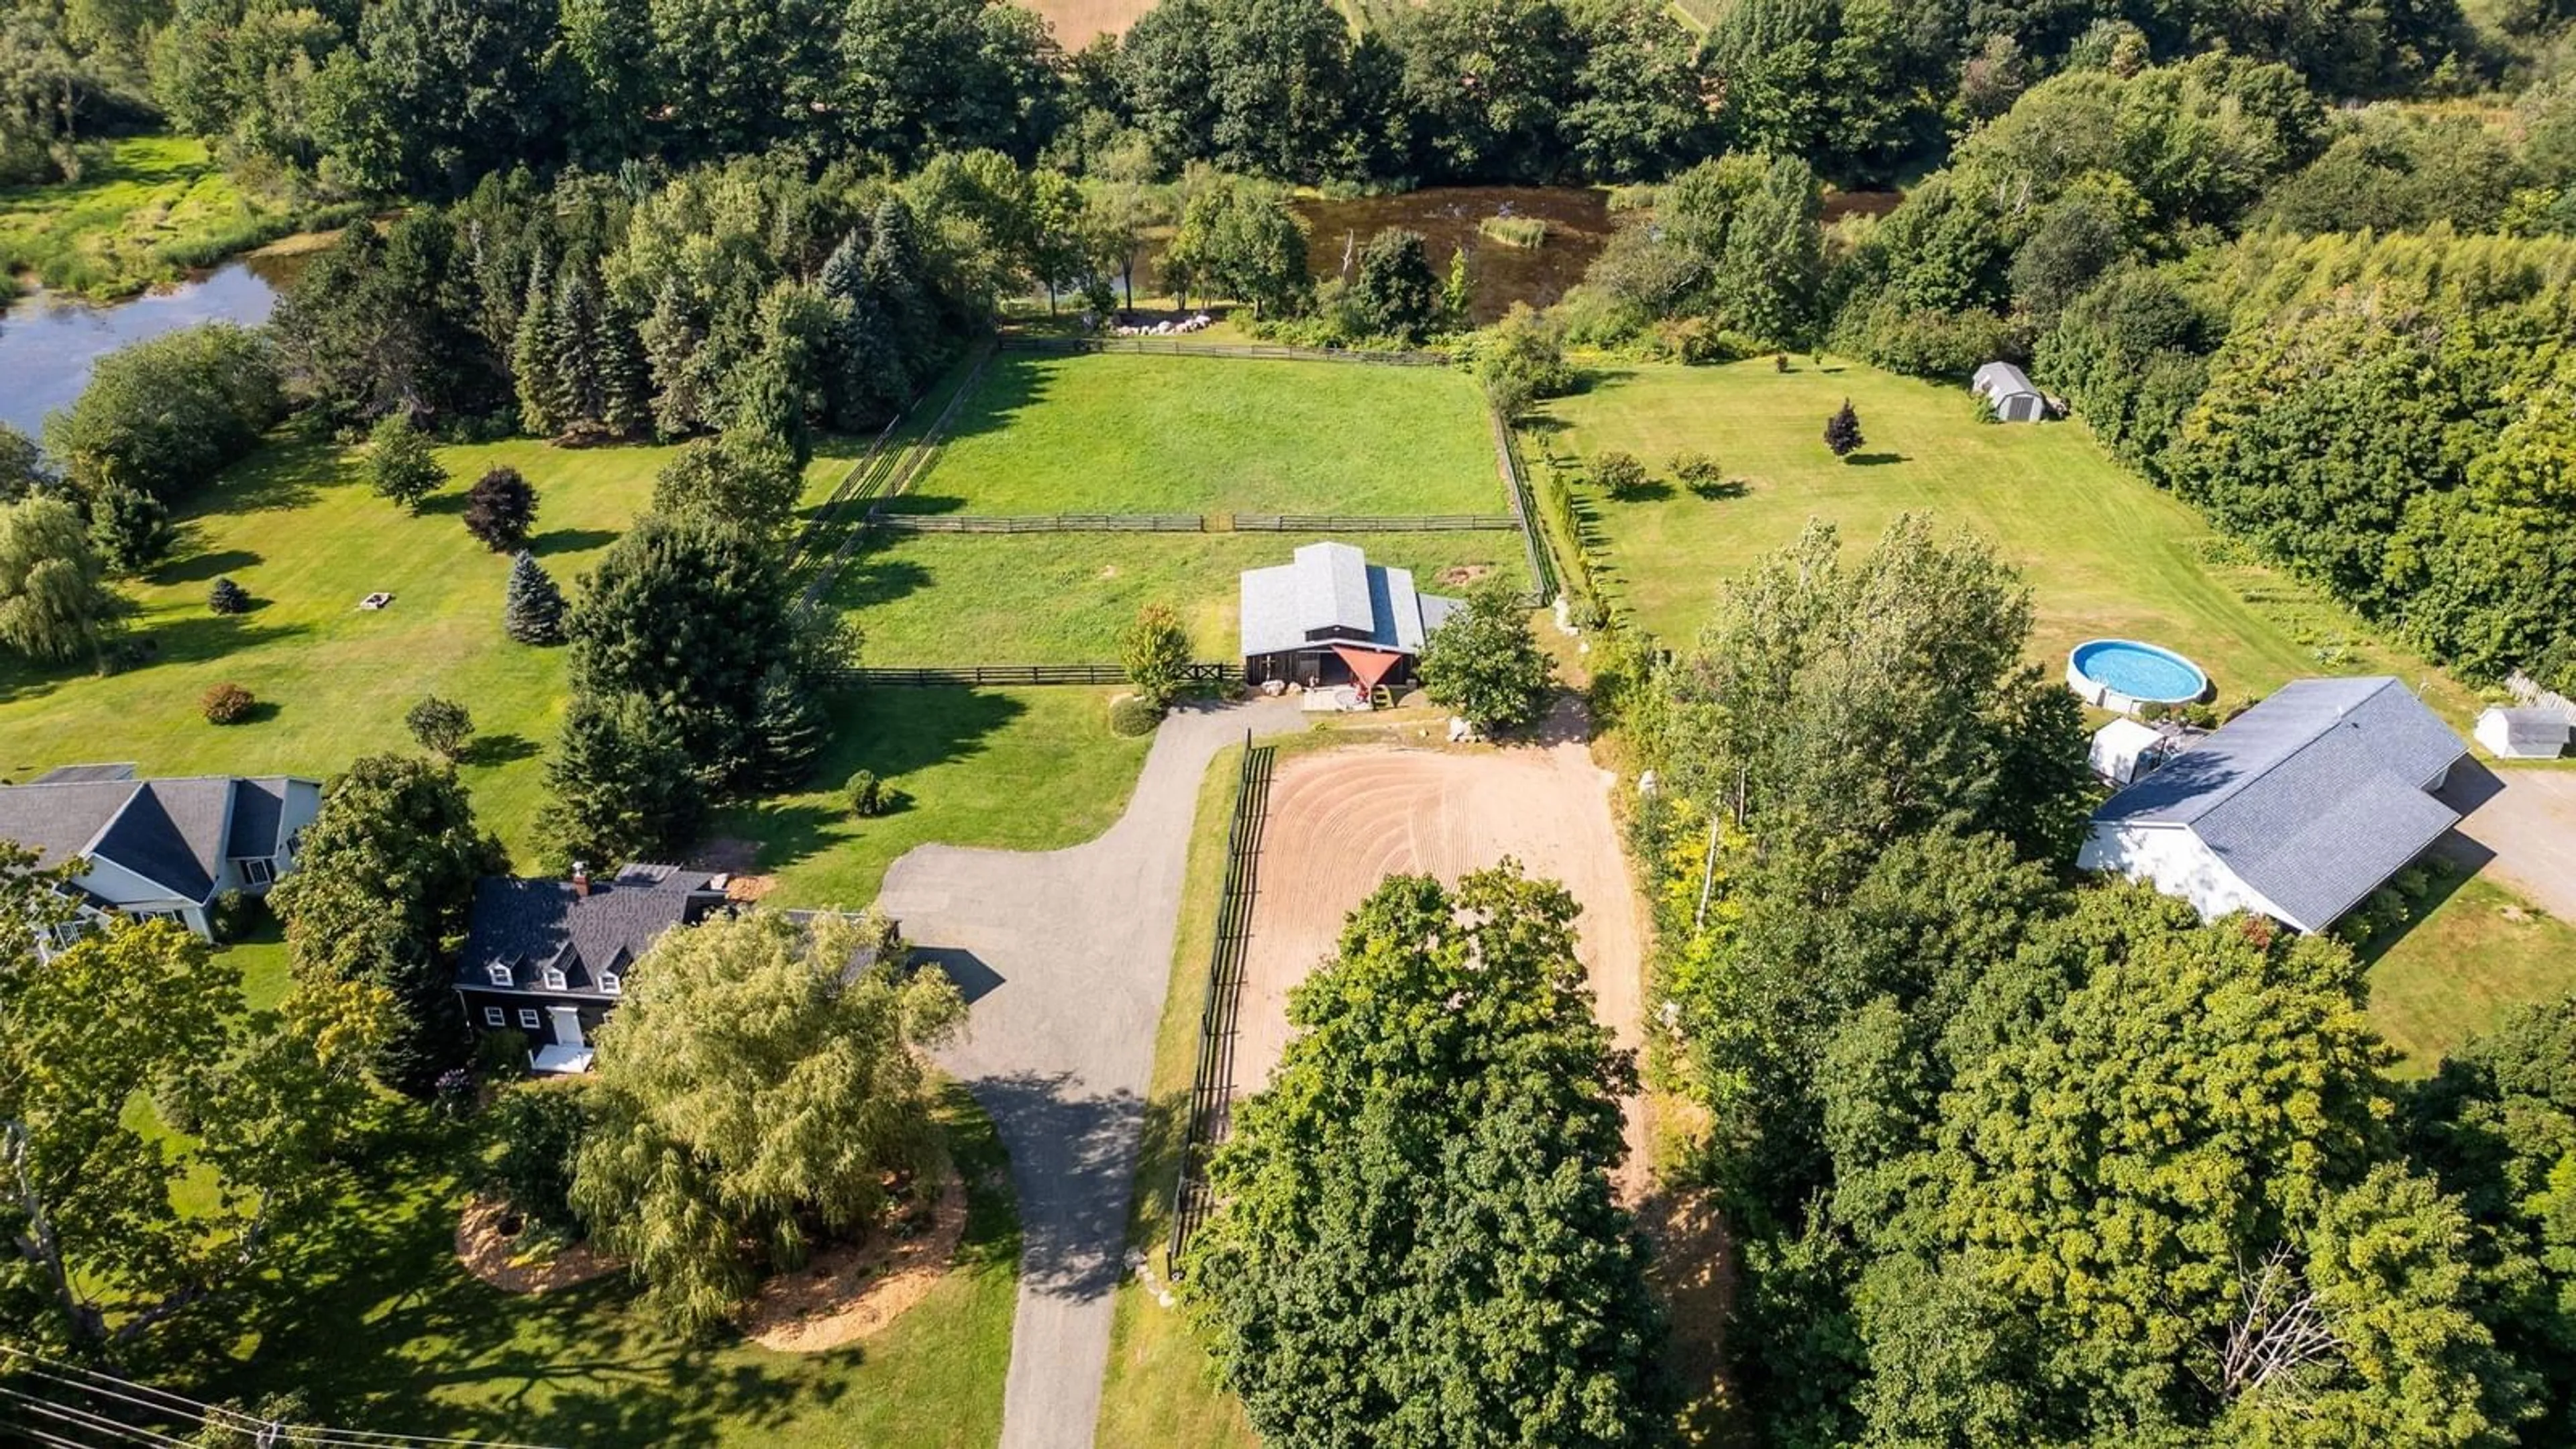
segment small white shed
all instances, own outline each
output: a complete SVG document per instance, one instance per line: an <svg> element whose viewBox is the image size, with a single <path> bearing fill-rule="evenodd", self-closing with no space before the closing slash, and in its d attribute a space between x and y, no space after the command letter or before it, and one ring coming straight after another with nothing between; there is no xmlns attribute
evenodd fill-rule
<svg viewBox="0 0 2576 1449"><path fill-rule="evenodd" d="M1972 391L1988 400L1999 420L2006 422L2037 422L2047 414L2047 402L2019 368L2007 362L1993 361L1978 368L1972 380Z"/></svg>
<svg viewBox="0 0 2576 1449"><path fill-rule="evenodd" d="M2162 735L2154 727L2129 718L2115 718L2093 733L2089 750L2090 765L2096 775L2114 785L2127 785L2153 768L2152 756L2162 741Z"/></svg>
<svg viewBox="0 0 2576 1449"><path fill-rule="evenodd" d="M2492 756L2503 759L2544 759L2560 757L2567 750L2576 727L2565 715L2551 708L2520 708L2496 706L2486 709L2474 724L2474 737Z"/></svg>

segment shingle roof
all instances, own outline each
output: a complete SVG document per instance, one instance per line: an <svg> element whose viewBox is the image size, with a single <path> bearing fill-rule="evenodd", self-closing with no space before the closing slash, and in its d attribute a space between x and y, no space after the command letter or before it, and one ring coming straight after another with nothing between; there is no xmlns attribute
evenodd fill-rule
<svg viewBox="0 0 2576 1449"><path fill-rule="evenodd" d="M35 851L41 868L79 857L108 861L190 900L203 902L211 893L226 859L236 781L230 777L190 777L160 780L86 779L0 788L0 835Z"/></svg>
<svg viewBox="0 0 2576 1449"><path fill-rule="evenodd" d="M2189 827L2234 873L2305 928L2322 930L2437 840L2459 818L2423 788L2466 752L2464 743L2393 677L2301 680L2284 687L2148 776L2119 792L2095 813L2096 822Z"/></svg>
<svg viewBox="0 0 2576 1449"><path fill-rule="evenodd" d="M280 845L280 826L284 815L288 780L283 777L265 777L236 781L226 854L235 859L274 856Z"/></svg>
<svg viewBox="0 0 2576 1449"><path fill-rule="evenodd" d="M1345 544L1326 542L1299 547L1291 564L1247 571L1241 576L1239 621L1243 656L1288 652L1332 642L1309 637L1318 630L1346 630L1360 637L1341 641L1418 654L1431 630L1461 606L1458 601L1418 592L1410 571L1368 564L1361 549Z"/></svg>
<svg viewBox="0 0 2576 1449"><path fill-rule="evenodd" d="M61 766L47 771L30 784L88 783L132 780L137 772L133 763L100 763Z"/></svg>
<svg viewBox="0 0 2576 1449"><path fill-rule="evenodd" d="M510 967L512 986L532 990L557 990L542 985L548 966L563 971L568 993L600 995L599 974L626 971L666 930L689 921L722 898L709 874L666 866L628 866L613 878L593 880L588 897L579 896L568 880L490 877L478 883L465 949L459 958L456 979L460 986L491 988L490 965Z"/></svg>

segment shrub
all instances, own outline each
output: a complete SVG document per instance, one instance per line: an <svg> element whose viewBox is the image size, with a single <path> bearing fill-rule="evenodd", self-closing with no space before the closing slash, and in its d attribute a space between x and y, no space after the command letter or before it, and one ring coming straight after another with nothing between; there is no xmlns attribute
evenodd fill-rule
<svg viewBox="0 0 2576 1449"><path fill-rule="evenodd" d="M1112 702L1109 714L1110 726L1114 734L1124 737L1136 737L1152 733L1159 725L1163 711L1150 700L1140 695L1122 695Z"/></svg>
<svg viewBox="0 0 2576 1449"><path fill-rule="evenodd" d="M463 705L431 695L423 697L406 714L406 724L416 743L451 762L460 758L474 730L470 713Z"/></svg>
<svg viewBox="0 0 2576 1449"><path fill-rule="evenodd" d="M1727 491L1724 473L1716 461L1706 453L1695 450L1686 450L1673 456L1668 464L1674 476L1694 493L1704 497L1713 497Z"/></svg>
<svg viewBox="0 0 2576 1449"><path fill-rule="evenodd" d="M853 814L860 818L873 818L885 812L888 791L874 771L861 769L850 777L845 787L845 794Z"/></svg>
<svg viewBox="0 0 2576 1449"><path fill-rule="evenodd" d="M1603 453L1592 463L1591 474L1594 483L1615 499L1632 498L1644 492L1649 482L1649 477L1642 463L1631 454L1613 449Z"/></svg>
<svg viewBox="0 0 2576 1449"><path fill-rule="evenodd" d="M252 601L246 590L227 576L220 576L214 580L209 589L208 606L213 613L220 615L237 615L247 612Z"/></svg>
<svg viewBox="0 0 2576 1449"><path fill-rule="evenodd" d="M234 683L223 683L210 687L200 700L201 713L208 722L220 725L236 723L247 717L256 704L255 697L246 688Z"/></svg>
<svg viewBox="0 0 2576 1449"><path fill-rule="evenodd" d="M517 1029L484 1030L476 1039L473 1063L476 1074L485 1081L500 1083L515 1081L527 1075L530 1049L527 1037Z"/></svg>
<svg viewBox="0 0 2576 1449"><path fill-rule="evenodd" d="M570 1203L571 1163L579 1151L589 1124L582 1090L576 1082L523 1085L504 1092L494 1109L494 1129L500 1148L496 1163L496 1182L515 1209L533 1224L561 1231L578 1231L581 1223Z"/></svg>
<svg viewBox="0 0 2576 1449"><path fill-rule="evenodd" d="M209 924L217 944L228 944L241 940L255 929L262 903L259 897L238 889L221 892L214 903Z"/></svg>

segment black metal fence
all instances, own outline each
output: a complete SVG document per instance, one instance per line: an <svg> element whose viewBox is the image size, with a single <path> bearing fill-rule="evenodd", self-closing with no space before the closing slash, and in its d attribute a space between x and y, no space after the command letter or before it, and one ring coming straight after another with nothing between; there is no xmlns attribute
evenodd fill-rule
<svg viewBox="0 0 2576 1449"><path fill-rule="evenodd" d="M1073 663L898 667L856 667L829 671L826 682L847 687L1017 687L1071 685L1115 685L1130 682L1125 667L1112 663ZM1215 662L1198 662L1183 666L1182 679L1185 684L1223 686L1242 682L1243 672L1239 665Z"/></svg>
<svg viewBox="0 0 2576 1449"><path fill-rule="evenodd" d="M1307 348L1262 344L1197 343L1184 336L1122 337L1017 337L1005 338L1001 345L1006 350L1062 354L1115 353L1194 356L1262 360L1328 361L1390 366L1445 367L1452 361L1446 354L1431 352Z"/></svg>
<svg viewBox="0 0 2576 1449"><path fill-rule="evenodd" d="M1247 731L1228 839L1226 863L1199 1030L1197 1059L1174 1190L1165 1271L1176 1280L1182 1275L1181 1260L1190 1238L1206 1218L1213 1205L1205 1171L1207 1153L1230 1132L1234 1058L1241 989L1248 946L1260 848L1266 820L1266 798L1273 771L1274 749L1255 745Z"/></svg>

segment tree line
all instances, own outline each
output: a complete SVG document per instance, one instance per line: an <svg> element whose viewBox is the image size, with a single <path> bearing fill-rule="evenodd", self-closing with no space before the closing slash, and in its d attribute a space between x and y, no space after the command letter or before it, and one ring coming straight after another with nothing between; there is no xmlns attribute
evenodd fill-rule
<svg viewBox="0 0 2576 1449"><path fill-rule="evenodd" d="M1194 160L1289 182L1654 180L1722 148L1798 155L1841 181L1883 182L1940 156L1952 137L1999 114L2027 87L2071 65L2144 62L2215 50L2293 66L2335 96L2474 86L2517 58L2445 0L2389 6L2330 0L2285 17L2218 4L1961 5L1952 0L1760 0L1723 8L1705 36L1652 0L1444 0L1382 9L1359 31L1329 0L1174 0L1070 54L1033 13L1000 0L373 0L291 6L278 0L12 0L0 33L0 159L23 175L55 170L86 124L131 125L154 110L248 168L300 188L345 195L457 195L515 163L612 173L631 162L685 165L751 154L790 154L814 166L866 155L908 171L938 152L986 149L1079 172L1123 133L1139 135L1167 174Z"/></svg>
<svg viewBox="0 0 2576 1449"><path fill-rule="evenodd" d="M2576 1174L2576 1059L2564 1051L2573 1001L2526 1013L2456 1055L2431 1084L2393 1080L2393 1054L2369 1028L2362 966L2346 943L2239 916L2204 924L2190 906L2128 883L2069 883L2089 793L2077 707L2028 657L2029 591L1974 537L1942 538L1911 517L1852 560L1822 524L1730 586L1700 637L1667 665L1628 664L1615 694L1659 773L1634 825L1658 921L1654 990L1667 1082L1710 1114L1691 1172L1722 1202L1745 1272L1728 1340L1736 1397L1760 1443L2086 1443L2488 1445L2559 1442L2570 1429L2565 1186Z"/></svg>

